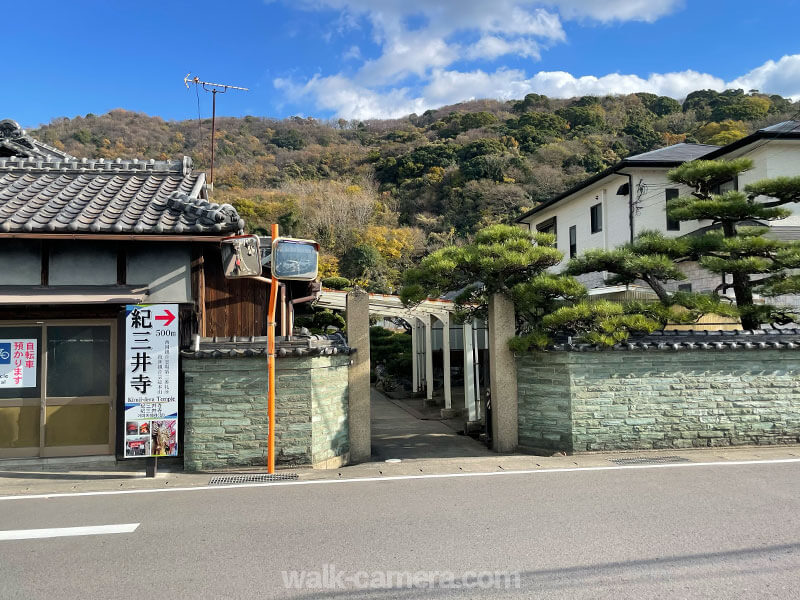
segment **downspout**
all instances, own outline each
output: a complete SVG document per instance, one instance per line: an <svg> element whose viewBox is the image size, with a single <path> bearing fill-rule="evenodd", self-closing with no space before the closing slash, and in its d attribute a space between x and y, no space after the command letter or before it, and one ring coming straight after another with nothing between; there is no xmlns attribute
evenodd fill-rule
<svg viewBox="0 0 800 600"><path fill-rule="evenodd" d="M628 182L629 214L629 233L630 231L629 239L631 243L634 241L634 210L633 183L633 179L631 174L624 173L616 171L617 174L629 177L628 178Z"/></svg>
<svg viewBox="0 0 800 600"><path fill-rule="evenodd" d="M633 183L632 174L626 174L628 178L629 192L629 218L630 238L630 242L633 243L634 239L634 214Z"/></svg>

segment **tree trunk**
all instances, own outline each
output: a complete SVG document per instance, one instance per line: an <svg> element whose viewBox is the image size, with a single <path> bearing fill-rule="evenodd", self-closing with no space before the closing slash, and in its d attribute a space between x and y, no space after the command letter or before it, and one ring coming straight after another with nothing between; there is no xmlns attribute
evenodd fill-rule
<svg viewBox="0 0 800 600"><path fill-rule="evenodd" d="M746 313L750 311L745 310L753 305L752 283L748 273L732 273L733 283L732 285L736 301L737 307L740 311L744 308ZM743 329L750 330L759 329L761 324L758 319L751 314L741 314L741 321ZM722 222L725 237L729 238L733 238L737 236L737 232L735 223L729 222Z"/></svg>
<svg viewBox="0 0 800 600"><path fill-rule="evenodd" d="M651 288L658 297L661 302L665 304L669 304L670 297L664 286L655 278L646 277L644 280Z"/></svg>

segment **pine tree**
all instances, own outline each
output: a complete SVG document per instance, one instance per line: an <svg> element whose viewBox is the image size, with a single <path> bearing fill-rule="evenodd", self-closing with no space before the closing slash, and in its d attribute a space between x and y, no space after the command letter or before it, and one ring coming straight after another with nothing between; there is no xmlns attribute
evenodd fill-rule
<svg viewBox="0 0 800 600"><path fill-rule="evenodd" d="M800 314L796 309L756 303L753 298L757 294L765 298L800 293L800 276L792 271L800 267L800 242L788 242L766 237L770 230L764 223L785 218L792 213L782 205L800 201L800 177L783 177L761 180L745 186L744 191L728 191L721 194L713 192L720 183L732 179L753 166L750 159L740 158L728 161L694 161L684 164L668 173L670 181L686 185L693 190L690 195L670 201L667 212L671 218L681 221L706 220L712 222L704 233L689 234L680 238L669 238L658 232L643 232L632 242L611 250L593 249L570 261L565 272L572 275L604 271L612 273L608 284L629 284L639 281L647 283L658 296L660 307L638 307L642 313L653 312L651 316L674 322L690 322L709 312L728 316L739 315L744 329L757 329L763 324L783 324L800 321ZM668 292L669 283L687 279L677 263L696 260L707 271L731 278L731 283L723 283L710 294ZM736 306L729 306L725 292L733 290Z"/></svg>
<svg viewBox="0 0 800 600"><path fill-rule="evenodd" d="M547 270L561 262L563 255L555 246L555 238L552 234L534 233L510 225L494 225L479 231L472 243L461 246L447 246L425 257L419 266L406 272L405 284L400 294L406 306L418 303L427 298L437 298L448 292L459 291L454 302L465 316L485 315L490 295L498 293L507 295L515 304L519 337L510 340L511 349L522 351L535 347L544 347L557 335L572 335L587 342L608 346L625 340L632 331L652 331L663 326L663 319L655 318L651 310L647 313L614 303L588 301L586 288L570 275L553 273Z"/></svg>
<svg viewBox="0 0 800 600"><path fill-rule="evenodd" d="M669 180L693 188L691 195L672 200L666 210L670 217L680 221L711 220L712 227L704 235L688 236L690 252L704 269L722 276L730 275L732 283L720 285L715 291L721 294L732 288L744 329L757 329L763 324L783 324L800 321L800 314L794 309L754 303L755 294L768 298L780 295L800 293L800 276L792 271L800 267L800 242L787 242L764 236L771 230L764 223L788 217L792 212L783 206L800 200L800 177L783 177L761 180L745 186L743 191L728 191L721 194L714 193L715 186L752 168L752 161L746 157L728 161L691 161L668 172Z"/></svg>

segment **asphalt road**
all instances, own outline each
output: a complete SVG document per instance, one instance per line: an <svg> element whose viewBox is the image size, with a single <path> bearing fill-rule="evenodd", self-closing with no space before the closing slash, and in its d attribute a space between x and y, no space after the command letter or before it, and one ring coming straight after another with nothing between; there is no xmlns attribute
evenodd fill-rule
<svg viewBox="0 0 800 600"><path fill-rule="evenodd" d="M131 533L0 541L0 599L216 598L425 598L796 598L800 582L800 463L791 463L563 472L326 483L283 486L9 500L0 500L0 533L20 530L139 523ZM304 579L300 589L287 589L282 571L294 571ZM422 585L431 579L445 583L431 589L408 587L407 572ZM390 589L368 588L368 582L394 584ZM451 581L466 588L447 587Z"/></svg>

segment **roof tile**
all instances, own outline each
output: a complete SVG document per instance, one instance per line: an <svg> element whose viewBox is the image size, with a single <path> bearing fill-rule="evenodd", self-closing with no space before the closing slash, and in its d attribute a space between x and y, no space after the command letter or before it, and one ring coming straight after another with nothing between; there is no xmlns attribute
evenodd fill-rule
<svg viewBox="0 0 800 600"><path fill-rule="evenodd" d="M205 174L193 172L188 157L181 161L78 159L39 143L4 121L0 121L0 150L19 152L16 156L0 156L0 232L49 233L53 232L161 234L180 233L218 234L234 233L243 229L244 223L232 205L219 205L191 195L203 182Z"/></svg>

